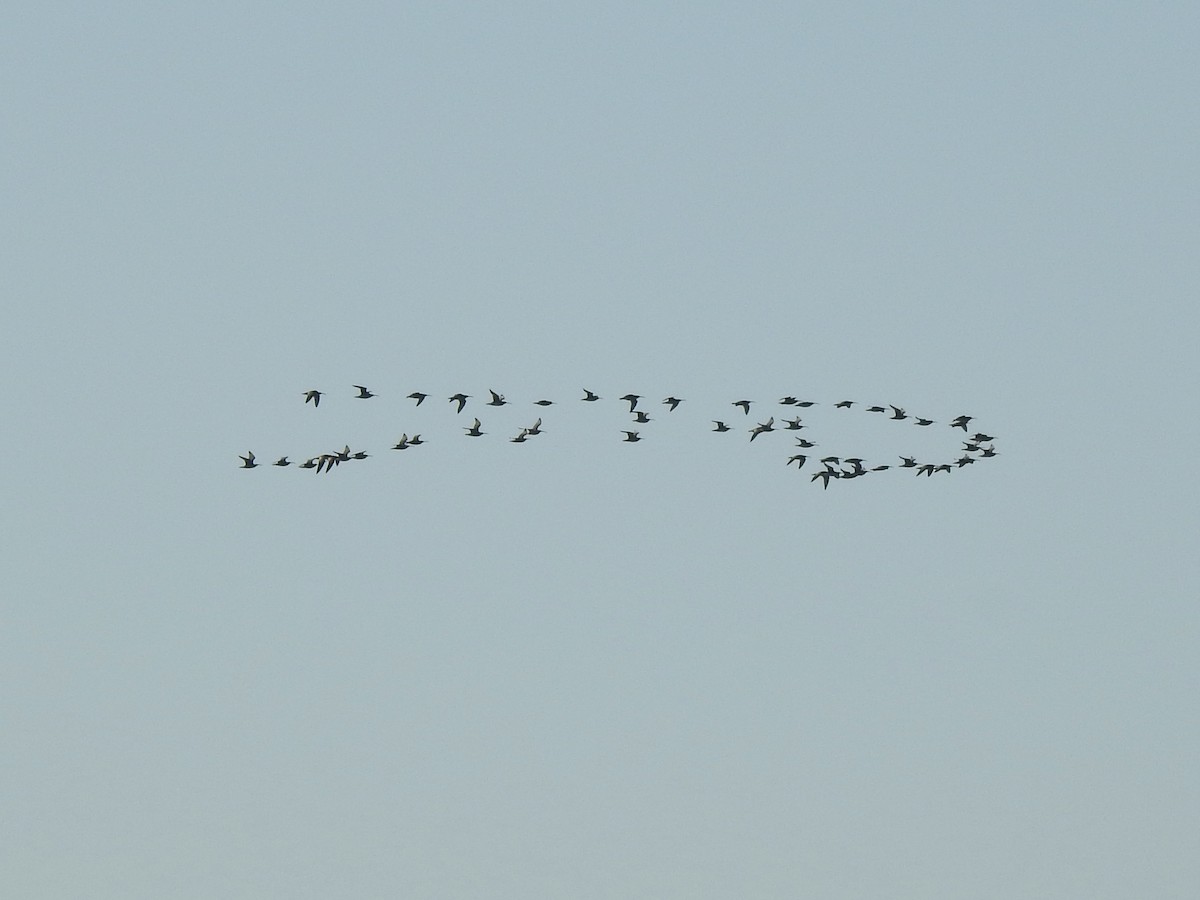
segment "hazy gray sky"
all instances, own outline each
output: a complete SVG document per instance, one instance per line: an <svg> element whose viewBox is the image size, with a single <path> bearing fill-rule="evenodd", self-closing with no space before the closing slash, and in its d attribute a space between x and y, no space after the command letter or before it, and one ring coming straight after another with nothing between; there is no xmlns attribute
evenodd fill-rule
<svg viewBox="0 0 1200 900"><path fill-rule="evenodd" d="M913 898L1189 898L1200 892L1200 658L1200 497L1195 476L1200 200L1195 4L1004 4L471 4L28 5L0 30L4 426L10 449L0 492L0 884L20 898ZM711 435L711 417L748 427L786 393L822 402L805 415L823 449L881 460L959 449L946 421L963 412L997 439L997 459L926 479L892 471L822 489L784 465L792 435ZM238 454L302 458L348 443L373 455L322 477L292 469L238 470ZM829 409L835 400L896 404L939 421L929 431ZM643 393L657 418L636 447L619 441L625 392ZM504 391L513 406L454 416L446 396ZM541 413L546 433L521 446L505 439ZM403 455L387 448L417 430L429 443ZM460 430L477 413L490 434L472 442ZM745 396L761 404L746 418L728 404ZM328 392L318 411L302 402L307 388ZM686 398L670 421L659 399Z"/></svg>

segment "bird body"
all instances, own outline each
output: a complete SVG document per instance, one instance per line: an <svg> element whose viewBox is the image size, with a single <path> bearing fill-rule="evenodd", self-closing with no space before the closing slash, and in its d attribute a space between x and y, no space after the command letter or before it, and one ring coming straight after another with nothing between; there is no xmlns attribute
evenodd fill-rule
<svg viewBox="0 0 1200 900"><path fill-rule="evenodd" d="M323 394L317 390L310 390L302 393L305 398L305 404L312 402L315 408L319 406L320 399Z"/></svg>
<svg viewBox="0 0 1200 900"><path fill-rule="evenodd" d="M355 397L359 399L367 399L377 396L365 387L360 385L353 385L359 392Z"/></svg>
<svg viewBox="0 0 1200 900"><path fill-rule="evenodd" d="M461 413L465 405L466 400L471 396L460 392L453 395L449 398L449 402L453 403L457 403L457 408L456 412Z"/></svg>
<svg viewBox="0 0 1200 900"><path fill-rule="evenodd" d="M247 455L238 457L242 460L242 468L249 469L259 466L255 461L255 456L252 451L248 451Z"/></svg>

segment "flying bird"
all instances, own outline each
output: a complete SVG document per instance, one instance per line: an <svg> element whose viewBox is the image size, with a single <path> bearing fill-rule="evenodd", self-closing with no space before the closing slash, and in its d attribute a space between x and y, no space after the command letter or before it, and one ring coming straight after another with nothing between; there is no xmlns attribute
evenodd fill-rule
<svg viewBox="0 0 1200 900"><path fill-rule="evenodd" d="M967 424L971 421L973 417L965 415L961 415L952 420L949 427L956 427L961 428L965 433L967 430Z"/></svg>
<svg viewBox="0 0 1200 900"><path fill-rule="evenodd" d="M640 395L636 395L631 393L619 398L630 403L630 411L631 413L635 411Z"/></svg>
<svg viewBox="0 0 1200 900"><path fill-rule="evenodd" d="M790 466L792 462L798 462L798 469L802 469L807 459L807 456L803 454L792 455L788 460L786 464Z"/></svg>
<svg viewBox="0 0 1200 900"><path fill-rule="evenodd" d="M491 398L487 405L494 406L503 406L507 402L504 397L504 395L499 394L493 390L489 389L489 391Z"/></svg>
<svg viewBox="0 0 1200 900"><path fill-rule="evenodd" d="M353 385L359 392L355 397L359 399L367 399L377 396L365 387L360 385Z"/></svg>
<svg viewBox="0 0 1200 900"><path fill-rule="evenodd" d="M852 407L854 401L849 401L845 400L839 402L835 404L835 408L843 408L848 409Z"/></svg>
<svg viewBox="0 0 1200 900"><path fill-rule="evenodd" d="M419 407L428 394L417 391L415 391L406 396L409 399L414 399Z"/></svg>
<svg viewBox="0 0 1200 900"><path fill-rule="evenodd" d="M747 400L739 400L741 401L736 401L731 404L732 405L741 407L746 415L748 415L750 406L753 401Z"/></svg>
<svg viewBox="0 0 1200 900"><path fill-rule="evenodd" d="M251 451L250 450L246 456L239 456L243 463L242 468L250 469L259 466L255 461L255 454Z"/></svg>
<svg viewBox="0 0 1200 900"><path fill-rule="evenodd" d="M592 390L584 389L585 395L581 400L589 402L595 401L601 399L598 395L591 391Z"/></svg>
<svg viewBox="0 0 1200 900"><path fill-rule="evenodd" d="M472 426L463 429L466 431L467 436L482 436L484 433L480 430L481 426L481 421L477 418L475 418Z"/></svg>
<svg viewBox="0 0 1200 900"><path fill-rule="evenodd" d="M637 431L625 431L623 432L626 436L624 440L626 442L637 442L641 440Z"/></svg>
<svg viewBox="0 0 1200 900"><path fill-rule="evenodd" d="M466 395L460 392L450 397L448 402L457 403L457 412L461 413L465 405L466 400L470 397L470 395Z"/></svg>
<svg viewBox="0 0 1200 900"><path fill-rule="evenodd" d="M718 420L711 420L714 424L714 429L711 429L715 432L726 432L731 430L730 427L723 422Z"/></svg>
<svg viewBox="0 0 1200 900"><path fill-rule="evenodd" d="M539 417L531 427L525 429L528 436L535 436L541 434L542 419Z"/></svg>
<svg viewBox="0 0 1200 900"><path fill-rule="evenodd" d="M644 411L638 410L633 412L635 422L642 424L652 421L648 414Z"/></svg>
<svg viewBox="0 0 1200 900"><path fill-rule="evenodd" d="M758 436L763 433L774 431L773 425L774 421L773 417L770 417L766 423L760 423L750 430L751 435L750 440L751 442Z"/></svg>
<svg viewBox="0 0 1200 900"><path fill-rule="evenodd" d="M933 420L917 417L914 424L921 426L927 426L933 424Z"/></svg>
<svg viewBox="0 0 1200 900"><path fill-rule="evenodd" d="M827 490L830 479L843 477L841 473L828 469L823 470L823 471L816 473L811 477L810 482L814 482L820 478L823 482L823 488Z"/></svg>
<svg viewBox="0 0 1200 900"><path fill-rule="evenodd" d="M663 404L668 404L670 407L669 411L673 412L682 401L681 399L671 396L662 401Z"/></svg>
<svg viewBox="0 0 1200 900"><path fill-rule="evenodd" d="M544 399L540 399L542 400L535 401L535 405L546 407L553 404L553 401L548 400Z"/></svg>
<svg viewBox="0 0 1200 900"><path fill-rule="evenodd" d="M281 467L285 467L292 464L285 455L273 463L273 465Z"/></svg>
<svg viewBox="0 0 1200 900"><path fill-rule="evenodd" d="M323 394L317 390L310 390L303 393L305 400L305 404L312 402L315 408L319 406L320 399Z"/></svg>

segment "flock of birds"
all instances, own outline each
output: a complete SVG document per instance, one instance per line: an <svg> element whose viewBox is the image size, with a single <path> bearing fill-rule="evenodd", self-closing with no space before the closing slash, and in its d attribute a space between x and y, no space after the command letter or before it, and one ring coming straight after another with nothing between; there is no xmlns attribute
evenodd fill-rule
<svg viewBox="0 0 1200 900"><path fill-rule="evenodd" d="M960 415L947 422L950 428L961 429L965 436L957 458L949 462L923 462L912 456L899 456L900 463L868 465L863 458L828 455L815 460L821 467L810 479L827 489L831 481L852 479L891 469L910 469L919 476L945 473L997 456L993 436L983 432L970 432L971 415ZM285 455L270 464L277 467L293 466L326 474L344 462L369 458L367 451L352 451L348 444L340 450L320 453L296 464ZM773 414L747 430L751 443L764 434L781 431L799 432L807 428L799 415L783 418L777 423ZM861 407L867 412L894 421L906 421L923 428L936 424L934 420L908 414L904 408L888 404ZM646 398L629 392L618 399L627 404L631 423L641 425L653 421L649 410L638 406ZM513 443L521 443L542 434L542 418L538 418L508 439ZM420 434L404 433L391 450L404 451L425 443ZM794 410L820 405L815 401L786 396L778 400L778 405ZM815 454L807 452L792 452L785 464L801 470ZM459 392L447 398L459 415L474 396ZM480 419L473 415L472 425L462 427L466 436L477 438L487 434ZM483 405L493 408L511 405L504 395L489 389L489 397ZM304 403L318 408L325 393L315 389L302 392ZM730 406L747 418L755 401L743 399L731 402ZM796 435L794 450L811 451L818 445L808 438ZM731 433L735 428L723 419L711 419L714 433ZM621 430L623 443L635 443L643 440L640 430ZM355 385L354 399L368 400L378 396L365 386ZM669 395L660 402L667 407L667 414L674 412L685 400ZM253 451L241 458L244 470L261 467ZM431 395L427 393L415 391L406 396L419 408ZM579 402L594 403L604 399L590 390L585 389ZM832 404L833 408L848 410L856 405L855 401L843 400ZM554 400L538 399L532 405L544 408L554 405Z"/></svg>

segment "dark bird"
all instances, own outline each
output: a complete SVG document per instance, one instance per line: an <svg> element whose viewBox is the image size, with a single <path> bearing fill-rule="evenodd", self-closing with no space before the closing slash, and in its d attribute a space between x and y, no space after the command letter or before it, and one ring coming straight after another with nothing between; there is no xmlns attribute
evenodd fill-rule
<svg viewBox="0 0 1200 900"><path fill-rule="evenodd" d="M865 470L862 464L863 460L860 458L847 458L843 460L843 464L848 464L852 466L852 474L856 476L864 474Z"/></svg>
<svg viewBox="0 0 1200 900"><path fill-rule="evenodd" d="M929 420L924 418L917 417L914 424L921 426L927 426L933 424L933 420Z"/></svg>
<svg viewBox="0 0 1200 900"><path fill-rule="evenodd" d="M460 392L450 397L449 402L458 404L456 412L461 413L465 405L466 400L470 397L470 395L466 395Z"/></svg>
<svg viewBox="0 0 1200 900"><path fill-rule="evenodd" d="M815 443L809 440L802 438L798 438L796 446L802 448L809 449L814 447L817 445Z"/></svg>
<svg viewBox="0 0 1200 900"><path fill-rule="evenodd" d="M499 394L493 390L488 389L492 399L486 405L495 406L501 406L505 405L506 401L503 395Z"/></svg>
<svg viewBox="0 0 1200 900"><path fill-rule="evenodd" d="M798 462L798 469L802 469L807 459L807 456L803 454L798 454L790 457L787 462L787 465L791 465L792 462Z"/></svg>
<svg viewBox="0 0 1200 900"><path fill-rule="evenodd" d="M975 463L975 458L965 455L956 460L957 467L961 468L967 465Z"/></svg>
<svg viewBox="0 0 1200 900"><path fill-rule="evenodd" d="M359 399L368 399L377 395L370 391L367 388L360 385L353 385L359 392L355 397Z"/></svg>
<svg viewBox="0 0 1200 900"><path fill-rule="evenodd" d="M283 456L273 463L273 465L281 467L285 467L293 464L288 460L286 456Z"/></svg>
<svg viewBox="0 0 1200 900"><path fill-rule="evenodd" d="M854 401L841 401L835 404L835 408L843 408L848 409L852 407Z"/></svg>
<svg viewBox="0 0 1200 900"><path fill-rule="evenodd" d="M841 462L840 456L831 456L833 455L822 458L820 461L827 466L831 464L837 464Z"/></svg>
<svg viewBox="0 0 1200 900"><path fill-rule="evenodd" d="M528 433L527 429L522 429L519 434L514 437L509 441L518 443L526 441Z"/></svg>
<svg viewBox="0 0 1200 900"><path fill-rule="evenodd" d="M911 457L901 456L902 463L901 467L906 468L916 467L918 465L915 458Z"/></svg>
<svg viewBox="0 0 1200 900"><path fill-rule="evenodd" d="M758 436L763 433L774 431L773 425L774 421L773 417L770 417L766 423L760 423L750 430L750 441L752 441Z"/></svg>
<svg viewBox="0 0 1200 900"><path fill-rule="evenodd" d="M544 399L535 401L535 405L546 407L553 404L553 401Z"/></svg>
<svg viewBox="0 0 1200 900"><path fill-rule="evenodd" d="M601 399L598 395L589 390L584 388L585 395L581 400L589 402L595 401Z"/></svg>
<svg viewBox="0 0 1200 900"><path fill-rule="evenodd" d="M480 430L481 424L480 419L475 418L471 427L465 429L467 436L482 436L484 433Z"/></svg>
<svg viewBox="0 0 1200 900"><path fill-rule="evenodd" d="M352 454L350 458L358 460L362 460L368 458L369 454L365 451L359 451Z"/></svg>
<svg viewBox="0 0 1200 900"><path fill-rule="evenodd" d="M640 395L635 395L631 393L619 398L630 403L630 411L631 413L635 411Z"/></svg>
<svg viewBox="0 0 1200 900"><path fill-rule="evenodd" d="M871 412L882 413L887 412L885 408L881 406L871 406L873 407L868 407L866 411Z"/></svg>
<svg viewBox="0 0 1200 900"><path fill-rule="evenodd" d="M299 469L311 469L316 467L317 463L317 458L313 457L308 459L303 463L299 465Z"/></svg>
<svg viewBox="0 0 1200 900"><path fill-rule="evenodd" d="M239 456L243 463L242 468L250 469L259 466L255 461L255 454L251 451L250 450L246 456Z"/></svg>
<svg viewBox="0 0 1200 900"><path fill-rule="evenodd" d="M748 415L749 409L752 401L748 400L742 400L738 401L734 401L731 405L743 407L744 414Z"/></svg>
<svg viewBox="0 0 1200 900"><path fill-rule="evenodd" d="M394 450L404 450L409 448L410 444L407 434L403 434L400 440L391 448Z"/></svg>
<svg viewBox="0 0 1200 900"><path fill-rule="evenodd" d="M414 437L409 438L408 443L409 446L418 446L424 443L419 433L412 436Z"/></svg>
<svg viewBox="0 0 1200 900"><path fill-rule="evenodd" d="M815 401L797 401L796 405L802 408L808 408L814 405L817 405Z"/></svg>
<svg viewBox="0 0 1200 900"><path fill-rule="evenodd" d="M406 396L409 399L413 399L416 401L416 405L419 406L428 395L425 393L415 391Z"/></svg>
<svg viewBox="0 0 1200 900"><path fill-rule="evenodd" d="M525 429L528 436L535 436L541 434L542 419L539 417L531 427Z"/></svg>
<svg viewBox="0 0 1200 900"><path fill-rule="evenodd" d="M315 407L319 407L320 398L323 396L322 392L315 390L311 390L304 392L305 404L312 402Z"/></svg>
<svg viewBox="0 0 1200 900"><path fill-rule="evenodd" d="M886 464L876 466L871 469L872 472L876 472L883 471L890 469L890 466Z"/></svg>
<svg viewBox="0 0 1200 900"><path fill-rule="evenodd" d="M787 427L787 430L800 430L805 427L801 422L801 418L797 417L793 419L785 419L784 421Z"/></svg>
<svg viewBox="0 0 1200 900"><path fill-rule="evenodd" d="M811 477L810 482L814 482L820 478L823 482L823 488L827 490L830 479L839 478L843 477L839 472L827 469L820 472L816 473Z"/></svg>
<svg viewBox="0 0 1200 900"><path fill-rule="evenodd" d="M963 448L964 452L975 452L981 450L980 444L973 442L963 442Z"/></svg>
<svg viewBox="0 0 1200 900"><path fill-rule="evenodd" d="M890 417L894 420L899 420L907 418L907 414L904 409L892 405L893 415Z"/></svg>
<svg viewBox="0 0 1200 900"><path fill-rule="evenodd" d="M779 400L780 405L795 405L797 402L797 398L790 396L785 396Z"/></svg>
<svg viewBox="0 0 1200 900"><path fill-rule="evenodd" d="M981 448L981 458L991 458L997 456L998 454L993 445L987 447Z"/></svg>
<svg viewBox="0 0 1200 900"><path fill-rule="evenodd" d="M958 427L967 432L967 424L971 421L973 417L965 415L960 415L953 420L950 424L950 427Z"/></svg>
<svg viewBox="0 0 1200 900"><path fill-rule="evenodd" d="M669 411L673 412L682 401L681 399L672 396L665 399L661 402L670 406Z"/></svg>
<svg viewBox="0 0 1200 900"><path fill-rule="evenodd" d="M640 440L639 433L635 431L625 431L623 432L626 436L624 440L627 442L636 442Z"/></svg>
<svg viewBox="0 0 1200 900"><path fill-rule="evenodd" d="M714 424L713 432L726 432L731 430L729 426L723 422L718 420L711 420Z"/></svg>
<svg viewBox="0 0 1200 900"><path fill-rule="evenodd" d="M923 475L930 476L936 467L934 464L923 464L917 468L917 476Z"/></svg>
<svg viewBox="0 0 1200 900"><path fill-rule="evenodd" d="M952 471L951 464L942 464L935 466L934 471L949 473Z"/></svg>
<svg viewBox="0 0 1200 900"><path fill-rule="evenodd" d="M981 433L977 433L972 436L971 440L980 444L993 441L995 437Z"/></svg>
<svg viewBox="0 0 1200 900"><path fill-rule="evenodd" d="M649 423L651 419L645 411L638 410L633 412L634 421L640 424Z"/></svg>

